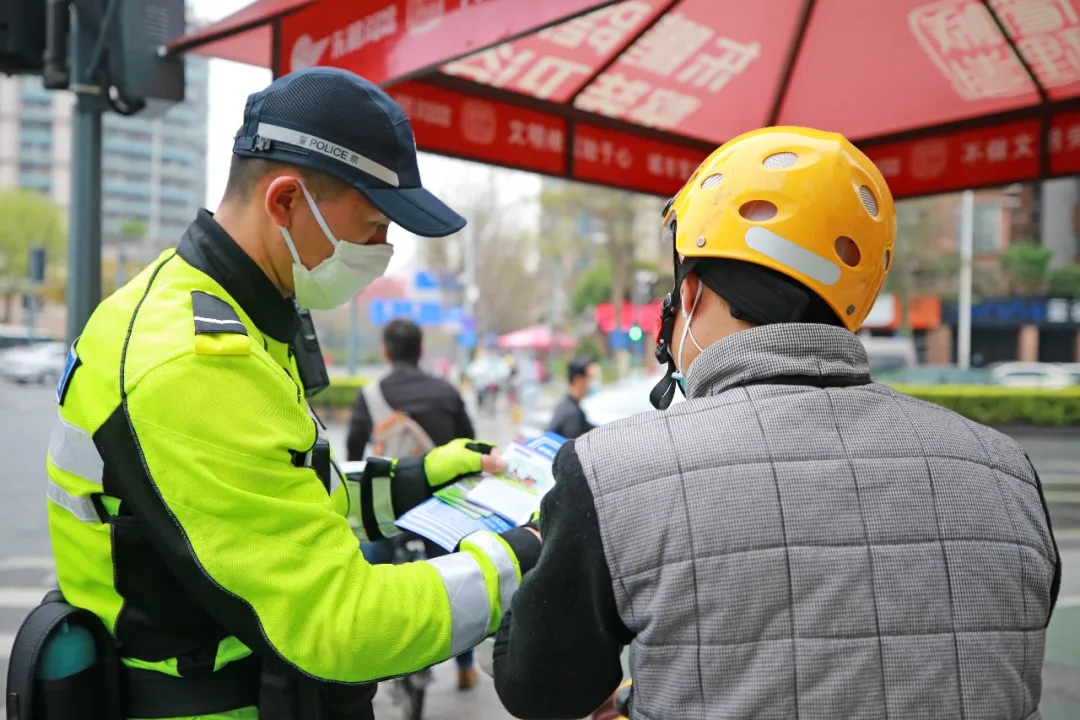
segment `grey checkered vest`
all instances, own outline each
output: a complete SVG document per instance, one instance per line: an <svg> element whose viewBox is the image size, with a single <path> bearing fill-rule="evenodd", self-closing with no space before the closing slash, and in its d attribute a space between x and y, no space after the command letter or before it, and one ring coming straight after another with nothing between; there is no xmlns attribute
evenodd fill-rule
<svg viewBox="0 0 1080 720"><path fill-rule="evenodd" d="M648 412L600 428L575 441L594 499L620 617L632 633L633 717L650 720L753 719L1014 720L1037 718L1055 552L1035 474L1017 442L949 411L871 383L845 387L845 378L868 377L867 355L855 335L837 328L793 323L741 331L706 349L689 370L687 401L664 412Z"/></svg>

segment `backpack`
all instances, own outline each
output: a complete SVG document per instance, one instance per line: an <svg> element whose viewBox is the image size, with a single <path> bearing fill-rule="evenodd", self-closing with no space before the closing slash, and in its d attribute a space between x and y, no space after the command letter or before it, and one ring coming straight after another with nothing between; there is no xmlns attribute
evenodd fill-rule
<svg viewBox="0 0 1080 720"><path fill-rule="evenodd" d="M393 409L386 400L381 390L381 380L377 379L365 384L361 391L371 417L373 428L370 441L374 456L392 458L422 455L434 448L435 444L425 430L413 419L407 413Z"/></svg>

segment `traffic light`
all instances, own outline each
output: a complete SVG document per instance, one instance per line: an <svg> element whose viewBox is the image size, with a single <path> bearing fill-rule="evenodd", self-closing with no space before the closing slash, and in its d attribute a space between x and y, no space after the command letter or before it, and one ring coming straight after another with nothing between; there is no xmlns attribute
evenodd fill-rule
<svg viewBox="0 0 1080 720"><path fill-rule="evenodd" d="M162 111L171 104L183 101L185 88L184 59L181 55L160 56L159 50L184 33L186 24L184 0L121 0L116 20L116 39L109 47L108 75L112 83L124 96L125 104L150 100L160 100L159 107Z"/></svg>
<svg viewBox="0 0 1080 720"><path fill-rule="evenodd" d="M39 74L43 71L46 29L46 0L0 0L0 74Z"/></svg>
<svg viewBox="0 0 1080 720"><path fill-rule="evenodd" d="M638 324L634 324L628 331L628 336L631 342L637 343L641 341L643 337L643 332L641 328Z"/></svg>

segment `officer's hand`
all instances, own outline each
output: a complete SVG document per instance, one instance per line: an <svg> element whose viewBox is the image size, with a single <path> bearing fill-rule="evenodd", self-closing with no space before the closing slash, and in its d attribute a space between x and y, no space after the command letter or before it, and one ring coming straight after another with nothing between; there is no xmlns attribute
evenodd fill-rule
<svg viewBox="0 0 1080 720"><path fill-rule="evenodd" d="M533 514L528 522L523 526L534 534L537 538L542 540L542 536L540 531L539 524L541 514L541 510L538 508Z"/></svg>
<svg viewBox="0 0 1080 720"><path fill-rule="evenodd" d="M465 476L481 472L498 473L506 470L507 464L501 457L494 445L462 438L433 449L426 454L424 460L424 470L430 486L441 486Z"/></svg>

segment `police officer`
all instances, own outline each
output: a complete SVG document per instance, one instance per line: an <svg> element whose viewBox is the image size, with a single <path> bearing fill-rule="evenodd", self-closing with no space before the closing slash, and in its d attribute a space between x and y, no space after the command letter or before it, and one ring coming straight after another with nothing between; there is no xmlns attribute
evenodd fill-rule
<svg viewBox="0 0 1080 720"><path fill-rule="evenodd" d="M97 308L74 347L59 393L59 420L48 454L48 513L59 584L68 603L95 613L111 631L126 667L127 716L141 718L369 718L373 681L416 671L467 650L495 629L521 578L539 556L539 538L528 529L468 536L454 555L402 566L371 566L363 559L356 537L378 540L395 532L394 518L431 495L431 488L482 468L488 448L462 439L415 459L370 459L358 482L345 482L329 455L323 427L305 401L304 370L312 361L299 336L297 307L326 310L341 305L385 271L393 250L385 239L391 221L418 235L441 238L463 228L465 221L421 186L412 127L400 108L378 87L348 72L322 68L287 75L249 98L236 143L226 194L216 215L201 210L175 250L169 250Z"/></svg>
<svg viewBox="0 0 1080 720"><path fill-rule="evenodd" d="M798 128L765 128L734 139L708 157L666 208L664 223L674 247L676 282L664 310L657 354L677 376L658 384L653 404L667 407L679 382L687 402L603 426L564 446L555 460L556 485L542 503L543 552L535 570L526 577L495 640L494 675L501 701L519 718L581 717L600 705L621 682L620 649L630 643L633 718L979 718L983 720L1038 717L1044 638L1059 584L1060 564L1038 478L1020 446L1011 439L954 413L873 383L857 331L877 298L893 259L896 224L893 198L879 170L841 135Z"/></svg>

